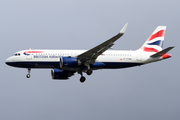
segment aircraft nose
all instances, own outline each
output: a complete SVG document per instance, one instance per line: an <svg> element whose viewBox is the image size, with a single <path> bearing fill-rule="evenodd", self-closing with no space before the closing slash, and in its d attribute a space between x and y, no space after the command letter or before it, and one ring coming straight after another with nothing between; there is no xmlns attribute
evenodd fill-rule
<svg viewBox="0 0 180 120"><path fill-rule="evenodd" d="M7 65L11 65L12 61L12 59L10 57L6 59L5 62Z"/></svg>

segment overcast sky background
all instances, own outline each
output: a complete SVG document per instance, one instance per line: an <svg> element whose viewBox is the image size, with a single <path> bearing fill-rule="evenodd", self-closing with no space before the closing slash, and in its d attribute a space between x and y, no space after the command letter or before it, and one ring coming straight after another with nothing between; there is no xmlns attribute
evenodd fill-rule
<svg viewBox="0 0 180 120"><path fill-rule="evenodd" d="M0 119L3 120L77 120L155 120L180 120L180 82L179 67L180 21L180 2L177 0L133 0L93 0L89 1L79 0L0 0L0 47L1 53L0 66ZM51 79L50 69L32 69L30 79L26 79L27 70L23 69L10 67L5 64L5 59L13 54L17 51L31 48L34 49L90 49L117 34L128 21L129 24L126 33L114 45L114 50L136 50L142 45L157 26L162 25L167 26L164 48L171 46L177 46L169 52L172 56L172 58L158 62L138 67L124 69L110 70L102 70L94 71L91 76L84 75L88 78L84 84L79 82L80 75L76 74L67 81L55 81Z"/></svg>

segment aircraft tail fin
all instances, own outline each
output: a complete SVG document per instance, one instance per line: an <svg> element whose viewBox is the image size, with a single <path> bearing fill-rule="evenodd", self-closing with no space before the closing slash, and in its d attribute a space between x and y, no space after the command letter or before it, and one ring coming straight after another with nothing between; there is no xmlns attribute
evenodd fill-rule
<svg viewBox="0 0 180 120"><path fill-rule="evenodd" d="M165 36L166 26L158 26L150 36L140 49L141 50L145 52L156 52L156 53L162 50L163 46L164 38Z"/></svg>

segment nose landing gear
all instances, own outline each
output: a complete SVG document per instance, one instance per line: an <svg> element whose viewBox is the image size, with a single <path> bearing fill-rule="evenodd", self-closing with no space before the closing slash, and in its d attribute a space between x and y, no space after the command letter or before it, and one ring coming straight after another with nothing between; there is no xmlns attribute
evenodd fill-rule
<svg viewBox="0 0 180 120"><path fill-rule="evenodd" d="M28 78L30 78L31 75L30 74L31 68L28 68L28 74L25 76Z"/></svg>

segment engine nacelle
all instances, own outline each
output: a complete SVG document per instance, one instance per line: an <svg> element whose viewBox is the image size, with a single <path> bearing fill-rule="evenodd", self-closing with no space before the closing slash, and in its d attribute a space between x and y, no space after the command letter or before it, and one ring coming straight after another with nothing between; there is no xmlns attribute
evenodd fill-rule
<svg viewBox="0 0 180 120"><path fill-rule="evenodd" d="M60 60L60 68L72 68L77 67L81 65L81 62L78 58L74 57L61 57Z"/></svg>
<svg viewBox="0 0 180 120"><path fill-rule="evenodd" d="M70 71L63 70L59 69L52 69L51 72L52 79L68 79L68 77L72 77L70 76L74 75L74 73Z"/></svg>

